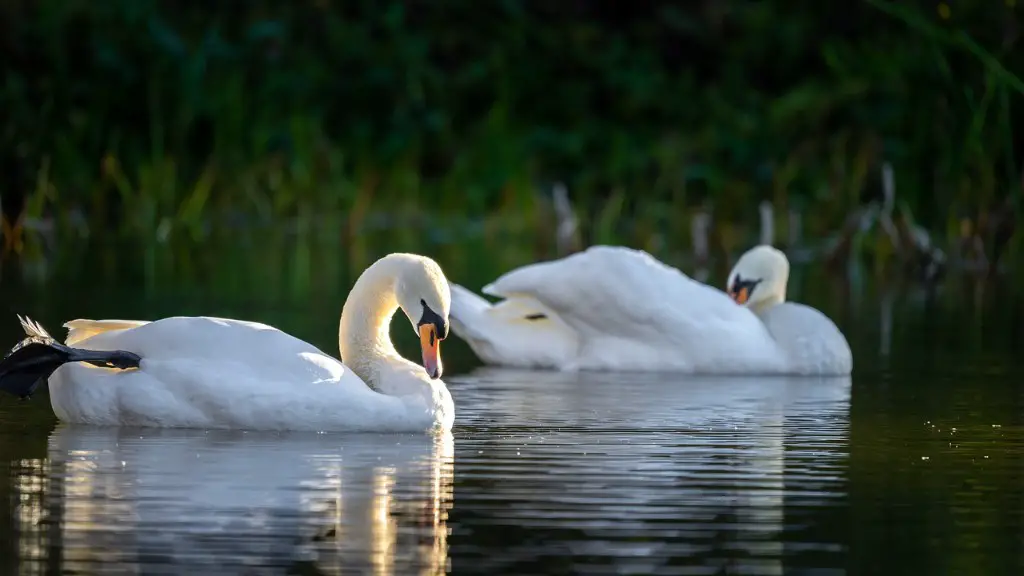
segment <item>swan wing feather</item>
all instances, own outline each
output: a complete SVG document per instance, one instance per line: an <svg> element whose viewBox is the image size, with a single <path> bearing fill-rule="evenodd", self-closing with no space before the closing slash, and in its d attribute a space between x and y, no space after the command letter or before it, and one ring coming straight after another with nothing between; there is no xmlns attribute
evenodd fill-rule
<svg viewBox="0 0 1024 576"><path fill-rule="evenodd" d="M559 367L575 355L579 346L574 330L561 321L556 313L534 298L526 295L516 295L493 304L458 284L451 284L452 304L450 315L452 332L468 343L478 357L489 363L528 368L552 368Z"/></svg>
<svg viewBox="0 0 1024 576"><path fill-rule="evenodd" d="M639 367L659 363L671 369L681 369L729 371L731 366L736 372L773 371L781 368L774 343L764 326L754 314L734 302L722 291L691 279L682 272L659 261L644 251L612 246L596 246L561 259L524 266L506 273L484 288L484 293L511 299L521 297L533 298L553 311L580 334L584 355L591 354L590 365L599 357L606 359L608 367Z"/></svg>
<svg viewBox="0 0 1024 576"><path fill-rule="evenodd" d="M110 331L131 329L148 323L148 321L128 320L104 320L77 319L66 322L63 326L68 329L68 334L65 341L66 345L73 346L97 334Z"/></svg>
<svg viewBox="0 0 1024 576"><path fill-rule="evenodd" d="M524 266L505 274L484 288L483 292L511 299L525 297L535 299L558 314L567 322L586 330L655 332L660 334L685 332L713 327L717 324L732 323L745 326L756 325L756 317L732 301L720 290L693 280L680 271L659 261L644 251L612 246L597 246L562 259Z"/></svg>

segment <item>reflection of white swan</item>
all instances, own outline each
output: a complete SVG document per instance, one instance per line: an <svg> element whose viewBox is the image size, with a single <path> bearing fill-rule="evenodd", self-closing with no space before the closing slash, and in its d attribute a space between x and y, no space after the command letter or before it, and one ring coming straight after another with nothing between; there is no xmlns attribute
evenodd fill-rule
<svg viewBox="0 0 1024 576"><path fill-rule="evenodd" d="M778 574L785 572L782 529L805 519L789 517L845 490L840 470L846 457L851 378L679 376L670 374L526 371L488 367L452 380L460 403L460 427L474 432L459 440L459 474L479 477L494 469L521 469L481 488L460 485L459 506L475 510L476 525L459 524L463 533L493 522L530 529L563 530L580 537L560 543L564 563L574 556L615 556L611 561L621 572L644 573L671 572L672 558L689 557L688 565L714 564L739 556L755 573ZM532 551L533 541L519 545L509 537L506 547L485 558L473 558L481 572L501 573ZM492 504L522 500L528 494L529 507Z"/></svg>
<svg viewBox="0 0 1024 576"><path fill-rule="evenodd" d="M452 496L453 441L450 433L431 436L354 435L344 436L312 434L71 427L62 424L50 438L50 498L61 503L63 569L88 573L98 560L114 571L133 571L141 563L148 569L169 569L174 573L193 573L215 565L229 572L245 566L273 567L277 572L306 561L327 574L353 569L374 573L444 573L447 561L447 515Z"/></svg>
<svg viewBox="0 0 1024 576"><path fill-rule="evenodd" d="M590 425L601 423L633 429L666 426L677 429L717 422L731 426L750 419L755 421L763 416L764 405L775 405L788 410L804 407L812 411L819 405L829 407L840 401L849 402L851 380L850 376L820 377L794 376L711 376L642 372L563 372L513 369L486 366L457 378L460 401L468 402L472 407L460 416L462 424L489 423L506 418L535 422L551 419L550 425L560 421L567 425Z"/></svg>

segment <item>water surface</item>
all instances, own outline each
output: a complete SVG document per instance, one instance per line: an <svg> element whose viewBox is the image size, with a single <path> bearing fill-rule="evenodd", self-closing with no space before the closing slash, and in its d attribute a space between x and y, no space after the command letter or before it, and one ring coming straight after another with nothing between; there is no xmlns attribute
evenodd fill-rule
<svg viewBox="0 0 1024 576"><path fill-rule="evenodd" d="M666 374L548 373L478 367L465 345L449 340L443 347L457 413L455 430L445 435L306 434L94 428L57 424L44 393L28 402L0 399L0 573L332 574L466 574L1024 574L1024 361L1020 360L1020 305L997 288L950 284L939 294L817 283L813 272L795 274L793 296L827 311L850 337L857 364L853 378L701 378ZM254 303L249 296L211 298L175 290L141 292L112 284L69 299L60 285L16 289L14 301L52 329L69 316L156 317L172 313L206 313L272 322L333 352L338 311L326 314L306 298ZM17 339L14 320L0 320L0 336L8 343ZM414 337L396 329L400 349L411 353Z"/></svg>

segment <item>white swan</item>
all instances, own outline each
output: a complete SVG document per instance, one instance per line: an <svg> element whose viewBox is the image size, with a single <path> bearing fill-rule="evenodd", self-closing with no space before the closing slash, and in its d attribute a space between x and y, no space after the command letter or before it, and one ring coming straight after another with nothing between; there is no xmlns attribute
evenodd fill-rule
<svg viewBox="0 0 1024 576"><path fill-rule="evenodd" d="M76 423L162 427L291 430L419 431L451 428L454 417L453 401L440 376L439 341L447 336L450 301L449 285L436 261L413 254L389 254L362 272L344 304L338 337L343 364L306 342L261 323L205 317L173 317L155 321L75 320L64 325L69 328L66 346L54 341L39 325L25 318L22 322L28 336L0 364L0 389L25 397L49 377L51 405L60 420ZM423 366L408 362L397 353L389 336L390 320L400 307L421 339Z"/></svg>
<svg viewBox="0 0 1024 576"><path fill-rule="evenodd" d="M846 338L832 320L814 308L803 304L786 301L790 264L784 253L769 245L758 245L744 253L730 272L727 282L727 290L730 297L754 312L762 321L791 366L811 368L814 372L843 375L852 372L852 353Z"/></svg>
<svg viewBox="0 0 1024 576"><path fill-rule="evenodd" d="M484 293L505 299L495 305L458 285L452 284L451 328L485 363L527 368L675 371L710 374L849 374L852 364L849 348L834 324L818 312L799 305L800 311L777 317L773 303L782 302L789 265L780 268L778 260L767 259L755 248L736 265L742 279L762 279L747 289L749 307L738 306L726 293L693 280L642 251L621 247L597 246L561 259L529 265L510 271L482 289ZM729 279L738 277L735 269Z"/></svg>

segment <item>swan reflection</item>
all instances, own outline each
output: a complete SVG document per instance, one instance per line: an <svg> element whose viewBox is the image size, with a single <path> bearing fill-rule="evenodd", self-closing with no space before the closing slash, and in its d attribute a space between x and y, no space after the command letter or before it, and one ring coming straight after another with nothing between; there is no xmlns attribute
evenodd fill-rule
<svg viewBox="0 0 1024 576"><path fill-rule="evenodd" d="M345 435L77 427L61 425L50 435L43 491L46 497L19 510L22 573L59 570L91 574L100 561L107 572L149 572L162 569L174 573L277 573L306 565L328 574L344 572L442 574L448 565L447 516L452 503L453 441L450 433L439 435ZM29 529L33 516L48 515L46 526Z"/></svg>
<svg viewBox="0 0 1024 576"><path fill-rule="evenodd" d="M532 504L478 515L477 526L460 526L460 530L512 524L539 530L574 530L581 538L566 543L572 556L614 556L618 569L638 573L668 572L679 558L710 568L742 549L744 569L775 575L785 571L784 531L800 526L803 511L845 494L851 377L709 377L666 373L546 372L486 367L449 383L460 400L460 426L481 430L472 438L460 439L460 474L474 476L491 467L528 466L537 472L520 474L488 486L488 494L477 494L470 485L460 490L460 507L475 508L529 497ZM498 573L533 553L528 541L521 548L510 542L501 553L474 559L482 570ZM656 544L627 535L653 533L668 534ZM496 438L482 431L494 427L511 432Z"/></svg>

